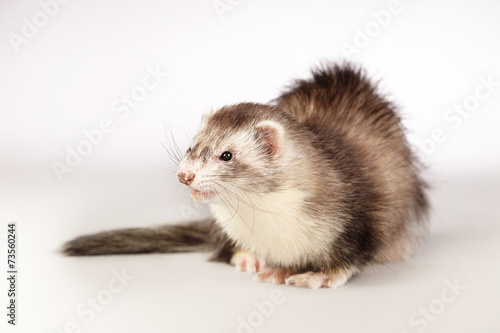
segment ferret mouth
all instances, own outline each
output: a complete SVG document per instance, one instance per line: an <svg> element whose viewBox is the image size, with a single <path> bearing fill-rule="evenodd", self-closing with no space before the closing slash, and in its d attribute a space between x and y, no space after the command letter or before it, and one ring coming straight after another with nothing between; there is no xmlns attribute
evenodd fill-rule
<svg viewBox="0 0 500 333"><path fill-rule="evenodd" d="M195 200L200 201L204 201L209 200L215 196L215 192L213 191L203 191L192 189L191 190L191 195Z"/></svg>

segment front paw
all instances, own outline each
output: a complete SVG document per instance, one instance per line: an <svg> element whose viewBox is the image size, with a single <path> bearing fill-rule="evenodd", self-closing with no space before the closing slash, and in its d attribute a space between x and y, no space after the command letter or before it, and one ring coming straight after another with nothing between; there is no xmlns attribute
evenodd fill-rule
<svg viewBox="0 0 500 333"><path fill-rule="evenodd" d="M291 275L290 272L283 268L267 267L266 267L261 270L255 275L254 280L258 282L271 282L275 284L284 284L287 278Z"/></svg>
<svg viewBox="0 0 500 333"><path fill-rule="evenodd" d="M240 250L235 252L231 259L230 263L235 266L238 271L248 272L255 273L266 267L265 261L246 251Z"/></svg>

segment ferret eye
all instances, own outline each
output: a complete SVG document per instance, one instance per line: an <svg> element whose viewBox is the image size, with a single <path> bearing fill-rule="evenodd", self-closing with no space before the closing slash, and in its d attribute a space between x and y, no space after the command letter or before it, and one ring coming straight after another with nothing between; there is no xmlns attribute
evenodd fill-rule
<svg viewBox="0 0 500 333"><path fill-rule="evenodd" d="M187 153L191 152L193 150L191 149L193 148L189 147L186 152Z"/></svg>
<svg viewBox="0 0 500 333"><path fill-rule="evenodd" d="M228 151L224 151L220 157L221 160L224 161L228 161L232 159L232 153Z"/></svg>

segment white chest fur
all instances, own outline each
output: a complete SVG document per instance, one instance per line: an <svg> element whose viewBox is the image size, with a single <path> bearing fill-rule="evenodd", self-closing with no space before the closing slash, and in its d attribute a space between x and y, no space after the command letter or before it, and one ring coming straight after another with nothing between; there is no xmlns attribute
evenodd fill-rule
<svg viewBox="0 0 500 333"><path fill-rule="evenodd" d="M235 196L222 195L223 202L211 203L211 208L218 222L225 230L232 239L236 241L237 245L264 259L271 264L294 265L318 258L324 254L332 240L333 234L331 226L325 225L324 221L313 220L299 209L304 199L304 194L298 190L289 189L285 191L258 196L242 196L239 201Z"/></svg>

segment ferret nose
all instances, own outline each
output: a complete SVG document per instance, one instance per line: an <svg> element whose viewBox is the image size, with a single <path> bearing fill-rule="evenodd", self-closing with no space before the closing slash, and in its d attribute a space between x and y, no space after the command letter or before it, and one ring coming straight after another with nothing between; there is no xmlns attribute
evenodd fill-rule
<svg viewBox="0 0 500 333"><path fill-rule="evenodd" d="M193 181L195 177L195 174L189 172L185 173L184 172L180 172L179 174L178 172L178 178L180 182L186 185L190 185Z"/></svg>

